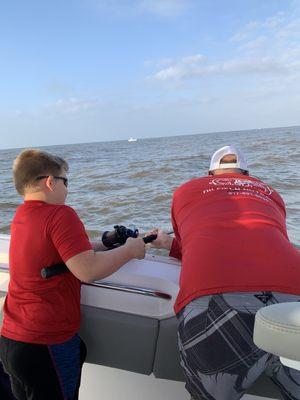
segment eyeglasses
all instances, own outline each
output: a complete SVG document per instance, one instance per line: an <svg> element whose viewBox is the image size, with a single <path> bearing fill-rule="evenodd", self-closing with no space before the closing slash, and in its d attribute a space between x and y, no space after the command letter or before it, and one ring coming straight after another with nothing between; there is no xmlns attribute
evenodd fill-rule
<svg viewBox="0 0 300 400"><path fill-rule="evenodd" d="M68 178L59 176L52 176L56 179L62 180L65 186L68 187ZM44 179L50 177L48 176L40 176L36 178L35 179L35 180L39 180Z"/></svg>

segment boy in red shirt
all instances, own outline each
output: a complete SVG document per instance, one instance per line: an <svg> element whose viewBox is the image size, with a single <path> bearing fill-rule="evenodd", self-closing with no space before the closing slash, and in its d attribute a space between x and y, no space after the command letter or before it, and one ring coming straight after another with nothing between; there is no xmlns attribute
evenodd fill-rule
<svg viewBox="0 0 300 400"><path fill-rule="evenodd" d="M256 379L265 371L278 386L286 399L300 399L300 372L283 366L278 357L266 353L255 346L252 338L255 313L260 307L279 302L300 301L300 254L292 245L288 238L285 221L286 214L284 202L280 196L272 187L257 179L249 176L246 159L241 151L232 146L226 146L217 151L212 157L208 176L194 179L180 186L174 193L172 205L172 221L175 234L174 240L159 229L157 240L152 243L154 247L170 249L170 255L182 259L182 268L180 278L180 289L175 305L175 311L179 320L179 347L186 380L186 387L194 400L239 400Z"/></svg>
<svg viewBox="0 0 300 400"><path fill-rule="evenodd" d="M143 259L145 254L145 245L141 238L129 238L124 246L105 252L105 246L101 243L91 243L79 218L74 210L65 204L68 191L67 162L61 158L38 150L24 150L16 159L13 167L14 181L18 193L24 197L24 203L18 207L11 225L11 238L9 254L10 276L10 283L4 307L4 316L0 341L0 356L5 369L10 376L13 393L17 400L78 400L81 370L86 354L86 346L77 334L80 324L80 290L81 282L91 282L105 277L117 271L120 267L133 258ZM71 273L58 275L49 279L41 279L41 269L62 262L66 264Z"/></svg>

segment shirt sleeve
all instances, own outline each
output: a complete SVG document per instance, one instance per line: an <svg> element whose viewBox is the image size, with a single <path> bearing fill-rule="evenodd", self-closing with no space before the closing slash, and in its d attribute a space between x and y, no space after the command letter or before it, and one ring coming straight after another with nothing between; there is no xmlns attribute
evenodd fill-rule
<svg viewBox="0 0 300 400"><path fill-rule="evenodd" d="M176 258L181 260L182 257L181 248L178 241L177 241L175 237L172 242L171 248L169 254L169 256Z"/></svg>
<svg viewBox="0 0 300 400"><path fill-rule="evenodd" d="M169 256L182 260L181 241L180 236L178 230L175 217L174 208L174 196L173 199L171 211L171 216L173 228L175 236L175 237L172 242L171 248L169 254Z"/></svg>
<svg viewBox="0 0 300 400"><path fill-rule="evenodd" d="M91 250L92 246L87 235L83 224L74 210L70 207L65 205L58 208L52 215L48 223L47 232L60 256L64 262L65 262L72 257L84 251Z"/></svg>

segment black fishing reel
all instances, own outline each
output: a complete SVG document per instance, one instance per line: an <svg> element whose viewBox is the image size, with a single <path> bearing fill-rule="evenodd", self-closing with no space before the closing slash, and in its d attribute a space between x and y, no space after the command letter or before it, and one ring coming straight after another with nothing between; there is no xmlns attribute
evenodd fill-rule
<svg viewBox="0 0 300 400"><path fill-rule="evenodd" d="M133 229L133 230L121 225L115 225L113 231L105 231L102 236L102 244L109 249L125 244L127 239L130 237L135 238L137 238L139 233L138 229Z"/></svg>
<svg viewBox="0 0 300 400"><path fill-rule="evenodd" d="M121 246L121 245L125 244L127 240L129 237L136 238L138 237L139 233L138 229L131 229L121 225L115 225L113 231L105 231L102 236L102 241L103 245L109 249L110 249ZM146 244L151 242L157 238L157 234L153 234L147 236L143 238L144 243Z"/></svg>

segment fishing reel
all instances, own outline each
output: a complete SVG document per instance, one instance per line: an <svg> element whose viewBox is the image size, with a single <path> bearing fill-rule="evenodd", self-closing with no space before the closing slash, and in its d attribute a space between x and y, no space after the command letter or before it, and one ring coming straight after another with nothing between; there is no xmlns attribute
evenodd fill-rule
<svg viewBox="0 0 300 400"><path fill-rule="evenodd" d="M126 227L122 225L115 225L113 231L105 231L102 236L102 241L103 245L109 249L110 249L121 246L121 245L125 244L127 240L129 237L136 238L138 237L139 233L138 229L131 229ZM157 234L153 234L147 236L143 238L144 243L146 244L151 242L157 238Z"/></svg>
<svg viewBox="0 0 300 400"><path fill-rule="evenodd" d="M105 231L102 236L102 244L109 249L125 244L127 239L130 237L135 238L137 238L139 233L138 229L130 229L122 225L115 225L113 231Z"/></svg>

